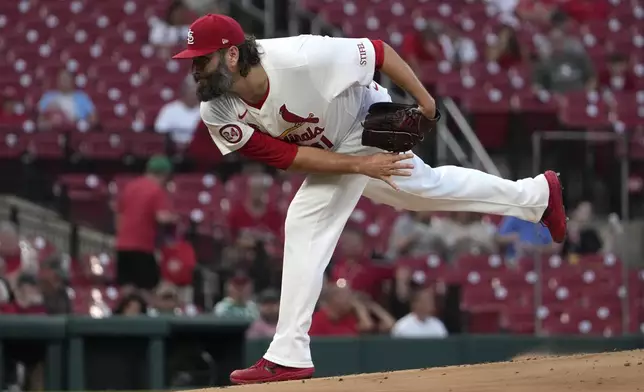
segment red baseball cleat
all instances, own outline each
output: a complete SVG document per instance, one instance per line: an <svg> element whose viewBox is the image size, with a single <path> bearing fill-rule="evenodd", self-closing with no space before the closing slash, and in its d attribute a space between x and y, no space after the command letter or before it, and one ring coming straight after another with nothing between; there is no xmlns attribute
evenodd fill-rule
<svg viewBox="0 0 644 392"><path fill-rule="evenodd" d="M541 220L542 224L548 228L554 242L558 243L562 243L565 239L567 228L567 219L563 203L562 186L558 174L552 171L546 171L544 175L548 183L550 191L548 206Z"/></svg>
<svg viewBox="0 0 644 392"><path fill-rule="evenodd" d="M262 358L254 365L246 369L232 371L230 378L231 382L235 384L257 384L261 383L285 381L308 379L312 377L314 372L314 368L295 368L282 366L274 363Z"/></svg>

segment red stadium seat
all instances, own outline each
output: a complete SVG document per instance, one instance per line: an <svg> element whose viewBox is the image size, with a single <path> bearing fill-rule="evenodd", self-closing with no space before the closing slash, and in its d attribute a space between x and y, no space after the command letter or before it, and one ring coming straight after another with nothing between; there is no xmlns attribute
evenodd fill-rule
<svg viewBox="0 0 644 392"><path fill-rule="evenodd" d="M156 154L164 154L166 151L166 139L164 135L153 133L143 132L139 133L131 132L132 133L122 134L128 147L128 153L129 153L136 157L143 157L141 158L149 157Z"/></svg>
<svg viewBox="0 0 644 392"><path fill-rule="evenodd" d="M462 103L463 107L471 114L471 119L481 143L488 148L500 148L506 145L509 127L511 103L510 94L505 94L500 90L496 88L491 88L488 90L478 90L463 96Z"/></svg>
<svg viewBox="0 0 644 392"><path fill-rule="evenodd" d="M114 161L122 159L126 153L126 147L120 135L113 133L99 133L95 132L81 133L75 132L70 135L70 145L73 150L85 159L102 160L110 160Z"/></svg>
<svg viewBox="0 0 644 392"><path fill-rule="evenodd" d="M397 266L403 268L410 268L412 275L412 280L420 284L433 281L442 280L446 278L446 274L448 270L448 267L446 263L439 255L433 254L426 255L428 256L409 258L402 258L397 261Z"/></svg>
<svg viewBox="0 0 644 392"><path fill-rule="evenodd" d="M65 151L65 140L66 136L62 133L52 131L48 132L44 132L32 134L29 137L27 148L29 155L36 159L55 160L59 160L63 158Z"/></svg>
<svg viewBox="0 0 644 392"><path fill-rule="evenodd" d="M27 137L24 133L10 132L0 132L0 158L5 159L17 159L26 151L27 147Z"/></svg>

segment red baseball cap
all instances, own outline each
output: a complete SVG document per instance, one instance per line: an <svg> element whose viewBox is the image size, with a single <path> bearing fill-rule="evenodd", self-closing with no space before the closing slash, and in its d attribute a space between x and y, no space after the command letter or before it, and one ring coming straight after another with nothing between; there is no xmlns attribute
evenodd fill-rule
<svg viewBox="0 0 644 392"><path fill-rule="evenodd" d="M188 48L173 56L173 59L189 59L209 54L221 49L242 44L245 40L245 34L238 22L228 16L216 14L208 14L199 18L194 22L190 26L187 39L187 47Z"/></svg>

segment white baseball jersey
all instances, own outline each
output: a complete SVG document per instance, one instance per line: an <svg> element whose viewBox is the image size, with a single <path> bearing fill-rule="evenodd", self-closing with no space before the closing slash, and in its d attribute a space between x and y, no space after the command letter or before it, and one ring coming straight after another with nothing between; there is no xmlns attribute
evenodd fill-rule
<svg viewBox="0 0 644 392"><path fill-rule="evenodd" d="M322 276L328 265L340 235L361 196L398 208L416 211L468 211L496 214L507 214L535 222L541 219L549 203L550 186L544 175L514 182L474 170L455 166L431 167L413 155L410 176L393 177L399 190L395 190L383 181L358 174L309 174L290 204L285 221L285 238L279 319L272 342L263 358L282 366L303 369L313 368L307 332L311 325L311 318L322 287ZM238 150L248 142L254 132L260 132L293 143L318 147L349 154L367 154L378 150L361 145L362 122L370 105L375 102L391 101L388 92L372 81L376 63L376 51L371 40L321 37L316 35L258 41L264 54L261 60L269 80L268 94L260 109L244 103L241 99L229 96L221 97L201 105L201 117L208 127L215 143L223 154ZM411 328L422 329L427 324Z"/></svg>
<svg viewBox="0 0 644 392"><path fill-rule="evenodd" d="M373 82L376 61L375 50L370 39L353 39L306 35L293 37L262 40L257 41L263 53L261 63L269 79L268 95L260 109L249 105L239 98L232 96L223 96L201 104L201 117L210 130L211 137L224 155L237 150L245 144L254 132L263 132L273 137L295 144L335 150L348 134L359 128L366 112L364 108L371 94L377 91L381 94L387 91Z"/></svg>

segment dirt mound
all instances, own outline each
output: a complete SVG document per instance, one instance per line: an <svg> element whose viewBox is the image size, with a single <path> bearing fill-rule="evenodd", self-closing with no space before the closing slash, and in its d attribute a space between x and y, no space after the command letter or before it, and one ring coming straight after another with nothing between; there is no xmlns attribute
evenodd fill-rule
<svg viewBox="0 0 644 392"><path fill-rule="evenodd" d="M394 392L555 392L579 392L596 391L627 392L644 391L642 376L644 369L644 350L554 357L537 353L522 356L509 362L380 373L316 379L306 381L278 383L225 388L226 392L350 392L361 391ZM218 392L222 389L211 388L199 390L201 392Z"/></svg>

